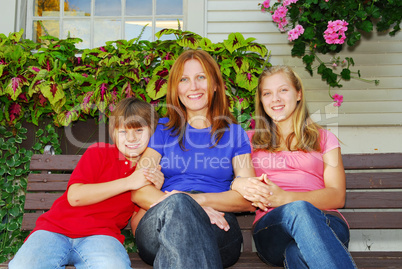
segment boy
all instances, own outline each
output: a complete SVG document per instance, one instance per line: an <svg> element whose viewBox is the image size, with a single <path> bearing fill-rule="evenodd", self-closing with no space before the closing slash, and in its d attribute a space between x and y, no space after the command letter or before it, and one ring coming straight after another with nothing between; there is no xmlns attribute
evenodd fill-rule
<svg viewBox="0 0 402 269"><path fill-rule="evenodd" d="M135 190L149 184L153 184L160 189L164 179L163 174L158 170L149 171L145 169L135 170L137 162L146 148L150 138L158 122L158 115L150 104L134 98L128 98L119 102L109 118L109 131L113 144L101 143L96 143L88 148L78 163L69 180L66 192L54 202L50 210L39 217L35 228L10 263L8 268L63 268L67 265L73 265L77 268L131 268L131 262L123 245L124 239L121 231L127 224L131 216L135 216L139 209L131 200L131 190Z"/></svg>

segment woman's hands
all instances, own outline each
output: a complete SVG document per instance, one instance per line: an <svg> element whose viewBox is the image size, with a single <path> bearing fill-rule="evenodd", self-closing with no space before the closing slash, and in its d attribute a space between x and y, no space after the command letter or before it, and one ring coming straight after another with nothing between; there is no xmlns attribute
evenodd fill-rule
<svg viewBox="0 0 402 269"><path fill-rule="evenodd" d="M224 213L216 210L211 207L207 206L202 206L202 207L209 217L210 219L211 224L215 224L216 225L221 229L227 231L231 228L230 227L228 223L224 217ZM188 194L184 192L174 190L172 191L165 191L165 195L164 195L155 203L150 206L152 207L163 201L163 200L172 195L178 193L184 193L192 197L194 196L192 194Z"/></svg>
<svg viewBox="0 0 402 269"><path fill-rule="evenodd" d="M278 207L282 205L286 204L290 202L290 196L288 193L271 181L269 180L267 175L264 174L259 177L247 178L238 178L233 182L232 189L238 191L243 197L251 202L253 206L257 207L265 211L270 207Z"/></svg>
<svg viewBox="0 0 402 269"><path fill-rule="evenodd" d="M215 224L216 225L221 229L227 231L231 228L230 227L228 223L224 217L224 213L216 210L211 207L203 206L203 208L209 217L211 222L211 224Z"/></svg>

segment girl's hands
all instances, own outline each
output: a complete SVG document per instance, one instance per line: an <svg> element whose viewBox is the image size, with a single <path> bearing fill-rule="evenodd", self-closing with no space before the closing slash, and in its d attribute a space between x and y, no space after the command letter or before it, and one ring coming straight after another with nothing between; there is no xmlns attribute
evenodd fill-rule
<svg viewBox="0 0 402 269"><path fill-rule="evenodd" d="M238 191L243 197L251 202L253 206L257 207L265 211L270 207L277 207L287 203L289 198L286 191L285 191L268 179L268 175L264 174L259 177L236 179L231 189Z"/></svg>

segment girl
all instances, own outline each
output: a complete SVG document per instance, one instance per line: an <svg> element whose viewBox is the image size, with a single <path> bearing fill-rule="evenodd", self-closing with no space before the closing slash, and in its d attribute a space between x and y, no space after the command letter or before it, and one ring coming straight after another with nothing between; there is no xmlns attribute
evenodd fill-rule
<svg viewBox="0 0 402 269"><path fill-rule="evenodd" d="M264 71L260 76L256 96L256 130L248 134L253 147L252 160L258 178L250 179L240 178L234 181L232 188L238 191L247 199L260 208L256 213L253 234L257 251L262 260L270 264L287 268L356 268L348 249L349 235L348 226L344 218L336 209L344 206L346 190L345 183L345 176L338 139L333 134L311 121L306 105L304 90L300 77L288 66L276 66Z"/></svg>

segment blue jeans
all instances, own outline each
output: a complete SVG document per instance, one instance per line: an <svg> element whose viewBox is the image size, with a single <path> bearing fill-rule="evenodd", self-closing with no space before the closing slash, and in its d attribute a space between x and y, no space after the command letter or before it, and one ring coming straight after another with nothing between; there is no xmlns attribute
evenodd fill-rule
<svg viewBox="0 0 402 269"><path fill-rule="evenodd" d="M9 269L51 269L65 268L66 265L75 265L76 269L87 268L99 269L122 268L131 269L131 263L127 253L123 245L114 237L102 235L96 235L80 238L73 239L61 234L40 230L30 235L28 239L19 250L15 256L10 262Z"/></svg>
<svg viewBox="0 0 402 269"><path fill-rule="evenodd" d="M347 224L339 217L325 213L306 201L296 201L276 208L262 217L255 225L253 232L253 236L258 254L263 261L271 265L282 266L286 268L297 268L336 269L340 268L344 269L357 268L347 248L349 241L349 230Z"/></svg>
<svg viewBox="0 0 402 269"><path fill-rule="evenodd" d="M140 222L136 231L136 241L140 257L147 263L154 266L154 268L207 268L209 269L227 267L233 265L238 259L240 254L242 239L241 231L234 214L230 213L225 213L225 217L231 227L227 232L210 223L210 219L201 206L188 195L180 193L170 196L155 206L149 209Z"/></svg>

